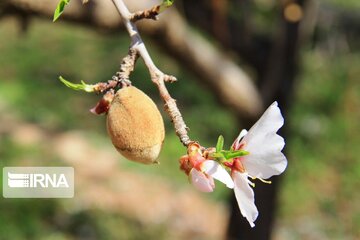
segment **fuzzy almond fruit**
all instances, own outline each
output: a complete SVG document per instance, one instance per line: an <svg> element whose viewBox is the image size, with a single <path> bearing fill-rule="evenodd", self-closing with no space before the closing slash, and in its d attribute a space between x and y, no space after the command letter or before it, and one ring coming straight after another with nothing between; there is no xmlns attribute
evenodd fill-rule
<svg viewBox="0 0 360 240"><path fill-rule="evenodd" d="M159 155L165 135L164 123L161 115L157 107L150 97L134 86L124 87L117 92L110 106L107 117L107 129L113 144L118 151L126 158L130 160L147 164L155 163Z"/></svg>

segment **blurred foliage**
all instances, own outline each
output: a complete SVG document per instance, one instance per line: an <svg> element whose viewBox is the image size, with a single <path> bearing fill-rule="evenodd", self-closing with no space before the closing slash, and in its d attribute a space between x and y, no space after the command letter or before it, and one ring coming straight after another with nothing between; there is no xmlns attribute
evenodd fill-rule
<svg viewBox="0 0 360 240"><path fill-rule="evenodd" d="M360 86L358 82L360 59L359 52L344 51L336 53L320 48L306 49L303 53L303 71L298 80L294 102L286 120L289 130L286 149L289 162L289 166L284 178L280 201L280 216L277 230L289 239L315 239L313 233L327 239L355 239L360 237L360 194L357 190L360 186L360 147L359 121L360 117ZM125 35L105 35L86 29L64 24L52 23L35 20L26 34L22 33L13 18L0 21L0 36L7 36L0 38L0 101L10 106L12 112L24 121L40 125L52 135L70 130L82 130L88 132L92 140L101 144L108 143L105 126L105 118L92 115L88 110L96 104L99 96L71 91L58 82L59 74L71 81L77 82L83 78L88 84L107 80L118 70L118 64L127 51L129 40ZM101 213L95 210L69 213L61 200L0 199L0 239L169 239L169 235L162 226L150 228L124 216ZM217 137L221 134L225 137L225 149L229 146L240 130L235 118L218 104L216 98L204 86L197 84L193 76L145 39L157 65L167 72L177 76L179 81L169 86L169 90L175 98L191 131L191 136L206 145L215 145ZM177 159L186 152L176 137L169 120L164 114L167 134L159 166L152 168L126 161L122 163L128 169L151 175L161 175L177 186L187 184L186 176L178 170ZM41 146L28 148L19 146L6 136L0 136L1 167L15 164L22 159L45 159L54 164L61 160L45 154ZM151 96L162 109L157 90L151 82L143 63L139 61L132 79L133 83ZM225 199L230 192L219 184L213 198L220 201ZM259 26L266 23L267 6L258 5L264 12L264 19L259 19ZM357 6L359 1L336 1L336 4Z"/></svg>
<svg viewBox="0 0 360 240"><path fill-rule="evenodd" d="M287 147L290 163L285 177L281 208L284 222L287 218L294 228L305 228L306 221L312 221L322 231L326 238L337 239L351 238L360 235L360 205L357 200L360 196L359 192L354 189L360 188L360 160L359 156L360 150L357 146L360 142L359 124L360 114L360 86L358 82L360 59L359 53L348 52L336 55L327 53L321 49L304 52L304 71L298 84L297 89L296 102L292 108L287 121L290 126L290 137ZM304 222L298 222L302 217Z"/></svg>
<svg viewBox="0 0 360 240"><path fill-rule="evenodd" d="M325 3L331 4L336 7L342 7L350 9L360 8L360 2L356 0L349 0L345 1L341 0L326 0Z"/></svg>
<svg viewBox="0 0 360 240"><path fill-rule="evenodd" d="M25 35L19 29L15 19L7 19L0 22L0 35L7 38L0 38L0 99L0 103L7 105L9 110L25 122L37 124L53 135L70 130L81 130L87 132L90 140L100 144L111 144L107 137L104 116L96 116L90 113L89 109L94 106L100 97L93 94L73 91L67 88L57 79L60 74L71 81L78 82L82 78L89 84L108 80L117 71L121 58L128 52L128 35L101 35L90 30L65 24L54 25L47 22L35 20ZM215 145L218 135L222 134L228 139L232 139L238 134L238 128L234 133L235 119L229 112L218 105L216 97L209 93L203 86L199 86L191 75L182 69L171 59L149 45L149 50L156 55L155 61L165 71L175 75L180 81L169 86L169 90L178 103L191 130L191 135L207 145ZM46 236L52 236L45 239L66 239L77 234L68 229L61 229L56 222L57 214L64 214L61 205L61 201L49 200L19 200L7 199L0 201L0 208L5 209L0 218L0 239L28 239L42 239ZM69 214L68 218L75 218L90 225L90 233L79 233L79 237L90 236L103 239L169 239L161 226L149 229L145 225L140 232L136 220L129 220L121 216L109 216L98 213L85 212L80 216ZM160 175L171 180L173 184L181 186L188 183L187 177L179 170L178 158L186 152L175 134L168 117L163 113L167 131L167 135L161 156L161 164L157 167L151 167L127 161L122 162L124 168L151 175ZM1 166L15 165L24 160L31 166L38 161L46 161L46 165L55 165L62 160L46 153L43 146L21 147L9 137L3 135L0 140ZM152 97L162 111L163 107L156 88L152 83L143 62L139 60L136 70L131 79L134 85L139 87ZM223 199L227 192L225 187L219 187L213 199ZM26 212L27 216L18 220L20 212L14 213L15 209L21 209L31 206ZM25 228L18 228L21 223L25 224ZM92 219L89 224L88 218Z"/></svg>

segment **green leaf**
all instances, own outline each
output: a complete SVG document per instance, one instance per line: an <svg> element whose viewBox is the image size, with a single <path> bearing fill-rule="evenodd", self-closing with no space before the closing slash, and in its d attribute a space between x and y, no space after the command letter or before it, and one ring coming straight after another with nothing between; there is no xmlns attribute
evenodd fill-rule
<svg viewBox="0 0 360 240"><path fill-rule="evenodd" d="M244 150L229 151L223 150L222 152L225 158L226 159L230 159L232 158L244 156L249 154L249 152Z"/></svg>
<svg viewBox="0 0 360 240"><path fill-rule="evenodd" d="M163 0L163 1L162 5L166 5L165 6L169 7L173 4L175 0Z"/></svg>
<svg viewBox="0 0 360 240"><path fill-rule="evenodd" d="M65 6L69 4L70 0L60 0L60 1L57 6L55 10L53 18L53 22L55 22L60 16L63 12L65 8Z"/></svg>
<svg viewBox="0 0 360 240"><path fill-rule="evenodd" d="M224 139L222 135L221 134L218 138L218 140L216 146L216 151L217 153L221 152L222 148L223 150L224 143Z"/></svg>
<svg viewBox="0 0 360 240"><path fill-rule="evenodd" d="M159 13L163 12L165 10L171 6L173 5L171 4L173 4L175 0L163 0L162 4L160 6Z"/></svg>
<svg viewBox="0 0 360 240"><path fill-rule="evenodd" d="M218 152L214 152L216 153L212 153L211 156L211 157L221 159L225 158L223 154L224 153Z"/></svg>
<svg viewBox="0 0 360 240"><path fill-rule="evenodd" d="M94 92L95 90L95 85L91 85L87 84L83 81L81 79L81 84L75 84L70 82L66 80L61 76L60 75L59 79L64 85L74 90L81 91L90 92Z"/></svg>

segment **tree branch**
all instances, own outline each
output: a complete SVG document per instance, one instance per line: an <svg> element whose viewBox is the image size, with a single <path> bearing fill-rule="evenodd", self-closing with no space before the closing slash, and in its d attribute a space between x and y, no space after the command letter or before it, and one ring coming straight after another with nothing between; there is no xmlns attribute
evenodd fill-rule
<svg viewBox="0 0 360 240"><path fill-rule="evenodd" d="M256 118L263 110L263 104L259 92L251 78L240 66L235 63L231 57L225 54L205 39L190 29L184 19L175 8L170 8L161 14L158 21L154 24L150 21L141 21L139 27L143 33L149 35L164 49L188 69L197 75L197 80L210 88L214 95L218 97L220 103L226 106L242 118ZM62 21L68 21L90 27L97 30L112 32L118 31L121 23L115 13L116 11L111 1L93 0L86 5L82 5L81 1L72 1L67 7L58 24ZM52 0L7 0L0 12L0 17L8 15L18 15L24 13L33 16L45 17L50 20L57 3ZM149 0L138 0L136 1L126 1L127 6L131 9L138 9L149 4ZM165 81L170 78L164 78Z"/></svg>
<svg viewBox="0 0 360 240"><path fill-rule="evenodd" d="M132 20L134 15L130 13L126 6L122 0L112 0L116 7L126 28L131 39L130 49L136 50L138 54L142 57L149 71L152 81L157 85L160 95L163 100L165 104L165 109L168 114L173 122L176 133L184 146L187 146L191 141L188 135L187 131L188 129L176 104L176 102L170 95L165 85L165 81L169 81L171 82L176 81L176 77L167 75L157 68L150 56L135 24Z"/></svg>
<svg viewBox="0 0 360 240"><path fill-rule="evenodd" d="M131 81L129 79L131 73L134 69L135 64L139 56L136 50L130 48L127 56L124 57L120 65L120 71L116 72L114 76L113 75L112 80L108 80L107 82L100 82L95 85L95 91L99 93L104 93L120 85L123 86L127 86L131 85Z"/></svg>
<svg viewBox="0 0 360 240"><path fill-rule="evenodd" d="M156 5L150 9L144 11L140 11L133 13L130 19L133 22L135 22L142 19L148 19L157 20L157 17L160 12L160 5Z"/></svg>
<svg viewBox="0 0 360 240"><path fill-rule="evenodd" d="M253 118L258 117L263 110L263 104L259 93L249 75L225 54L213 46L205 39L192 31L187 27L187 23L175 9L169 9L159 21L162 24L157 24L158 29L148 33L154 35L155 39L161 43L169 53L178 59L199 77L198 79L206 83L221 102L239 115L245 118ZM147 29L150 24L144 24L142 28ZM171 18L171 22L166 20Z"/></svg>

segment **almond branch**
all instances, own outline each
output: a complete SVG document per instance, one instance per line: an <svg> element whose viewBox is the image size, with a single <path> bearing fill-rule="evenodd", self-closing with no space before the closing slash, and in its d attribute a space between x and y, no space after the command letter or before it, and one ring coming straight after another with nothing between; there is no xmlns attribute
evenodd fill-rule
<svg viewBox="0 0 360 240"><path fill-rule="evenodd" d="M130 19L130 21L135 22L142 19L148 19L157 20L157 17L160 12L160 9L161 5L156 5L158 6L155 6L150 9L144 11L140 11L133 13Z"/></svg>
<svg viewBox="0 0 360 240"><path fill-rule="evenodd" d="M176 100L172 98L168 91L166 87L165 82L173 82L177 79L173 76L165 74L157 68L149 54L137 28L134 22L139 19L133 16L136 16L140 14L131 14L123 1L124 0L112 0L116 7L128 32L131 39L130 49L134 49L143 59L149 71L151 78L154 83L158 88L160 95L164 102L166 111L170 117L172 121L177 135L184 146L188 146L188 144L192 142L189 137L187 133L188 129L176 104Z"/></svg>

